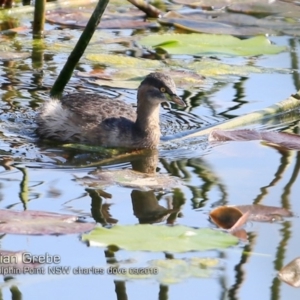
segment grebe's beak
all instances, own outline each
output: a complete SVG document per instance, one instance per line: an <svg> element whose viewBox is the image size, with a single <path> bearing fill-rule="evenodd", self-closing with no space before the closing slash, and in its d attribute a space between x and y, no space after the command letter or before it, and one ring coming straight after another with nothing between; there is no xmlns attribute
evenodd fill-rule
<svg viewBox="0 0 300 300"><path fill-rule="evenodd" d="M171 95L170 96L170 101L173 102L182 107L186 107L187 106L185 102L178 96L175 94Z"/></svg>

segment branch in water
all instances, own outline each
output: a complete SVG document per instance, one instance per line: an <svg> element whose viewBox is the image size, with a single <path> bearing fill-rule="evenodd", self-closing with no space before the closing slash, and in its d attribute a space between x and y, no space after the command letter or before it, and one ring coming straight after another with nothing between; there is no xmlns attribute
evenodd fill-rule
<svg viewBox="0 0 300 300"><path fill-rule="evenodd" d="M155 7L150 4L149 4L142 0L128 0L128 1L142 11L148 16L146 17L159 18L161 17L161 12Z"/></svg>

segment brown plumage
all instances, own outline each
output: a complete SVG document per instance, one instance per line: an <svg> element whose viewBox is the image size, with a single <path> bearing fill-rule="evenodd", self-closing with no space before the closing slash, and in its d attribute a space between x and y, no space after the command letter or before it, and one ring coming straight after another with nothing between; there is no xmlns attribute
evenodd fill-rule
<svg viewBox="0 0 300 300"><path fill-rule="evenodd" d="M77 93L64 96L61 100L53 99L44 104L37 118L38 127L37 132L40 137L63 142L79 143L109 147L120 147L136 149L148 148L152 149L157 147L160 138L159 115L159 111L160 103L170 101L182 106L186 106L183 100L176 95L176 88L175 84L171 78L164 74L156 72L150 74L143 80L138 89L137 98L137 111L131 106L122 101L112 99L94 94Z"/></svg>

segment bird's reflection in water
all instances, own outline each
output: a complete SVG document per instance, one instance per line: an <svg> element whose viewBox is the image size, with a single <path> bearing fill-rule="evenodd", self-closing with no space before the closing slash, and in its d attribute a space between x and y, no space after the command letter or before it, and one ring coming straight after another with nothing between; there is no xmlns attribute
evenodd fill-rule
<svg viewBox="0 0 300 300"><path fill-rule="evenodd" d="M169 207L165 208L164 206L160 205L154 189L151 189L141 186L132 190L131 195L133 213L141 224L151 224L165 221L169 224L173 224L177 217L182 201L173 201L173 197L169 195L167 203ZM110 204L103 203L103 198L112 198L112 195L100 189L95 189L87 188L86 190L91 198L91 213L94 220L104 226L108 226L111 224L115 224L119 221L112 217L109 211ZM155 178L158 166L159 157L157 150L145 150L142 155L133 156L130 162L132 167L133 171L145 174L151 178ZM176 206L173 204L176 202Z"/></svg>
<svg viewBox="0 0 300 300"><path fill-rule="evenodd" d="M142 191L144 190L136 190L136 189L131 192L131 197L133 210L134 214L137 218L140 224L149 224L161 222L165 221L170 215L178 213L179 209L175 208L168 209L160 205L155 194L154 190ZM133 160L131 163L133 170L155 176L159 159L157 150L150 150L152 151L147 151L147 155L143 156L136 160Z"/></svg>
<svg viewBox="0 0 300 300"><path fill-rule="evenodd" d="M160 205L159 204L157 199L153 190L147 191L133 190L131 194L133 210L134 214L138 219L140 224L149 224L161 222L167 220L167 223L171 223L168 221L171 214L173 214L173 216L169 219L174 221L174 215L178 213L179 209L176 208L172 209L168 209Z"/></svg>

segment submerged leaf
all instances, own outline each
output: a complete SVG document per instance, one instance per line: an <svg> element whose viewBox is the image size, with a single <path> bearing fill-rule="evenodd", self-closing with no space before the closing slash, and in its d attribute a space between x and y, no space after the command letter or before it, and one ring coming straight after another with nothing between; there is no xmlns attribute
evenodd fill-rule
<svg viewBox="0 0 300 300"><path fill-rule="evenodd" d="M104 228L96 228L88 234L82 236L82 241L88 241L90 245L95 246L106 247L111 245L115 245L123 249L135 251L158 251L175 252L200 251L214 249L225 248L237 244L238 239L226 233L210 229L194 229L183 226L164 226L142 225L120 226L117 225L110 229Z"/></svg>
<svg viewBox="0 0 300 300"><path fill-rule="evenodd" d="M86 232L91 230L95 227L96 223L88 223L80 222L77 216L60 214L47 212L37 211L20 211L4 210L0 210L0 233L15 234L40 235L49 235L68 234L81 233Z"/></svg>
<svg viewBox="0 0 300 300"><path fill-rule="evenodd" d="M190 278L207 278L212 276L214 271L219 264L219 260L214 258L205 258L194 257L187 259L173 259L161 260L159 259L150 261L150 266L144 268L140 268L146 270L148 274L136 274L133 272L127 272L123 277L130 279L141 279L150 278L157 279L160 283L165 284L170 284L182 282L184 280Z"/></svg>

